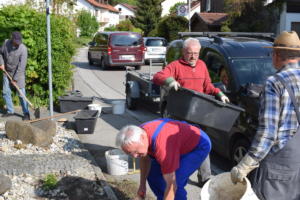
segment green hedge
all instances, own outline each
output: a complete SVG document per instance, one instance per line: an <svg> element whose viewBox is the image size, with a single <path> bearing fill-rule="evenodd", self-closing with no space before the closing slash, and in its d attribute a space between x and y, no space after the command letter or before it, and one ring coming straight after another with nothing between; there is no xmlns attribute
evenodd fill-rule
<svg viewBox="0 0 300 200"><path fill-rule="evenodd" d="M27 97L36 105L49 105L48 74L47 40L46 21L46 17L45 13L40 13L26 6L8 6L0 9L0 44L6 39L10 37L12 31L20 31L23 36L23 43L28 47L28 59L26 71L26 85ZM53 88L53 97L56 102L58 96L62 95L70 85L73 73L72 70L71 59L75 52L74 44L73 43L75 36L75 25L68 18L61 16L57 16L51 15L51 29L52 51L52 72L53 76L52 80ZM1 89L2 87L2 79L1 81ZM1 103L3 107L3 100Z"/></svg>

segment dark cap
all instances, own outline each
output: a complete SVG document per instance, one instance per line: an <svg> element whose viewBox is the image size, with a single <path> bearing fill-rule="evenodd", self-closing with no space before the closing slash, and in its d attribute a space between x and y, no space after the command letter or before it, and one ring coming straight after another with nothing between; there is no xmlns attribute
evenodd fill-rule
<svg viewBox="0 0 300 200"><path fill-rule="evenodd" d="M13 42L14 42L19 45L22 43L22 36L20 32L13 32L12 34L12 38Z"/></svg>

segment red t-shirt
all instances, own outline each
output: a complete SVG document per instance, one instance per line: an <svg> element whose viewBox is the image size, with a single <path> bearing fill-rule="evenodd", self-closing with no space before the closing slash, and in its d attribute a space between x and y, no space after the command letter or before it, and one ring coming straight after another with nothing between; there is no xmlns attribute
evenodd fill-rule
<svg viewBox="0 0 300 200"><path fill-rule="evenodd" d="M155 151L153 153L152 146L152 136L159 125L164 120L160 119L159 120L155 120L147 123L141 126L147 134L149 142L149 146L148 153L149 155L154 157L161 166L162 174L170 173L175 171L179 168L180 158L181 155L191 152L196 146L199 142L200 138L200 129L187 123L185 123L178 121L170 121L164 124L161 130L156 139Z"/></svg>
<svg viewBox="0 0 300 200"><path fill-rule="evenodd" d="M178 82L179 82L182 87L193 90L198 92L207 94L211 95L215 95L219 93L220 89L219 88L215 88L211 81L206 65L202 60L198 60L195 67L192 67L186 62L182 59L177 60L172 62L168 65L161 71L156 73L153 78L153 82L158 85L162 85L164 84L166 79L170 77L172 77Z"/></svg>

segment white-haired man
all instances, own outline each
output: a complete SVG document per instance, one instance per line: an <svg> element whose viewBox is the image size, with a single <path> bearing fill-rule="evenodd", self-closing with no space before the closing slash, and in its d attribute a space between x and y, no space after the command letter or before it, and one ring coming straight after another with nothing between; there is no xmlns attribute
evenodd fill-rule
<svg viewBox="0 0 300 200"><path fill-rule="evenodd" d="M299 106L300 98L300 70L298 62L300 55L300 41L296 31L289 32L283 31L275 40L273 46L268 48L273 48L273 53L272 57L274 68L278 70L274 76L270 76L266 81L264 89L261 98L258 129L248 153L244 157L231 171L231 177L233 182L243 182L243 179L253 170L249 177L253 188L259 199L264 200L281 200L283 199L296 200L300 199L300 153L299 149L300 143L300 130L299 126L300 120Z"/></svg>
<svg viewBox="0 0 300 200"><path fill-rule="evenodd" d="M219 99L224 103L228 103L229 101L228 97L218 88L214 87L211 81L206 65L203 61L199 59L199 55L201 47L199 40L193 38L189 38L184 41L183 46L182 52L183 56L178 60L174 61L169 64L162 70L156 73L153 78L153 82L158 85L163 85L168 87L166 88L173 88L177 91L179 87L182 87L193 90L198 92L207 94L215 96ZM201 188L207 180L211 178L210 161L209 156L205 161L201 167L198 172L198 183Z"/></svg>
<svg viewBox="0 0 300 200"><path fill-rule="evenodd" d="M187 183L189 176L198 169L201 164L208 155L211 149L211 143L206 133L196 127L185 122L166 118L163 118L144 123L140 126L127 126L121 129L117 136L116 141L117 145L121 146L124 152L136 158L140 157L140 183L136 200L144 197L146 193L146 179L150 187L159 200L165 199L172 200L170 199L183 200L187 199L187 193L184 188Z"/></svg>

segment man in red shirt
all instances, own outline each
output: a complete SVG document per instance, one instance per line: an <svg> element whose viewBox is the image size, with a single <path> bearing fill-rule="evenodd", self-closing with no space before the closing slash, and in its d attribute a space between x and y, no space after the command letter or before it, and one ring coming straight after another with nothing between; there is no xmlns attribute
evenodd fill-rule
<svg viewBox="0 0 300 200"><path fill-rule="evenodd" d="M138 191L138 195L136 199L140 199L144 197L146 193L146 178L150 187L157 197L158 200L167 199L186 200L187 193L184 188L187 183L189 176L198 169L201 164L208 155L211 149L211 143L206 133L196 127L185 122L166 118L163 118L144 123L140 127L131 125L123 128L121 130L118 134L116 140L117 145L121 146L124 152L136 158L140 156L140 183Z"/></svg>
<svg viewBox="0 0 300 200"><path fill-rule="evenodd" d="M168 65L161 71L156 73L153 78L153 82L158 85L163 85L170 89L173 88L177 91L179 87L183 87L189 89L194 90L198 92L216 96L224 103L228 103L229 101L228 97L222 93L219 88L214 87L211 81L206 65L203 61L199 59L199 54L201 46L198 40L194 38L189 38L184 41L182 51L183 57L180 59L172 62ZM199 186L203 186L206 181L211 177L210 163L209 156L203 164L199 170L198 174L198 178Z"/></svg>

